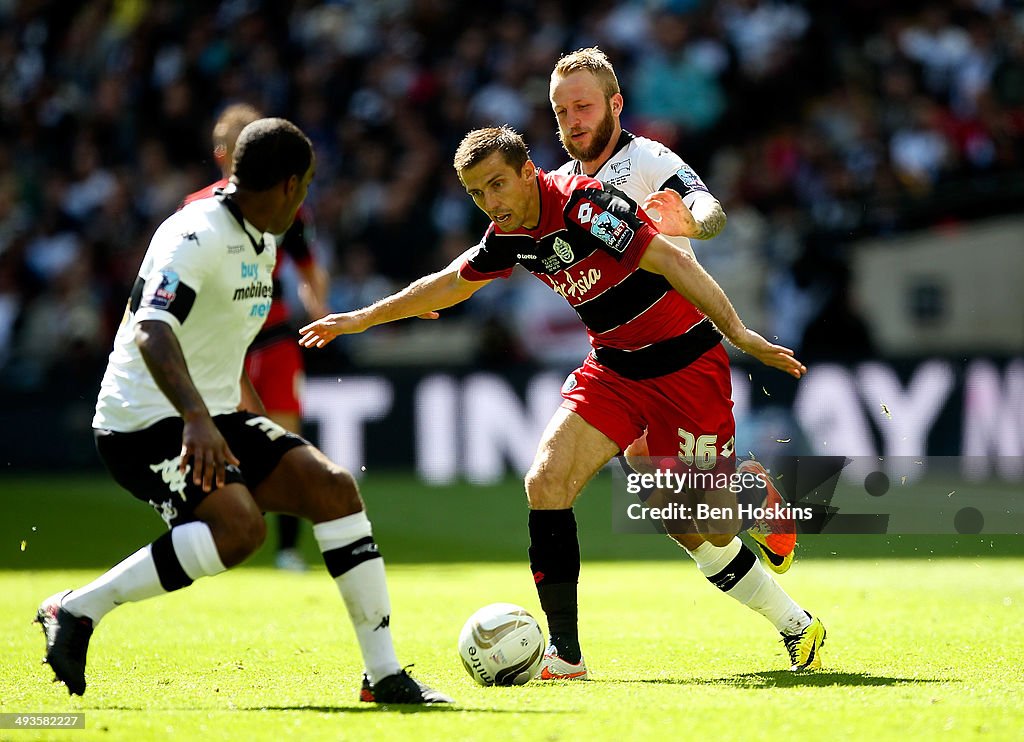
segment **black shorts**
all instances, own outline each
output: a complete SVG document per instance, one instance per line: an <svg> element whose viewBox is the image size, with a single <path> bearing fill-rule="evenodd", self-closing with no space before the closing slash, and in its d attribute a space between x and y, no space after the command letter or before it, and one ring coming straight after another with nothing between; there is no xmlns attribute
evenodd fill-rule
<svg viewBox="0 0 1024 742"><path fill-rule="evenodd" d="M186 475L178 472L182 445L183 419L175 417L164 419L142 430L133 432L94 431L97 449L101 458L117 483L138 499L153 506L169 527L195 520L193 511L209 493L193 483L190 463ZM276 467L286 452L309 442L265 418L248 412L237 412L214 417L215 424L240 462L239 467L227 466L225 473L226 483L242 483L251 489L259 485Z"/></svg>

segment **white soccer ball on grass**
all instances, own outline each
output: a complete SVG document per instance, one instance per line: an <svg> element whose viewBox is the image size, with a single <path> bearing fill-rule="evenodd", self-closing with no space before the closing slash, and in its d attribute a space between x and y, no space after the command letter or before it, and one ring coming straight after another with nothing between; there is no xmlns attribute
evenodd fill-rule
<svg viewBox="0 0 1024 742"><path fill-rule="evenodd" d="M537 621L521 606L508 603L494 603L480 609L469 618L462 629L459 639L459 653L466 670L480 684L486 686L496 685L500 686L521 685L530 681L538 672L543 658L545 646L544 635Z"/></svg>

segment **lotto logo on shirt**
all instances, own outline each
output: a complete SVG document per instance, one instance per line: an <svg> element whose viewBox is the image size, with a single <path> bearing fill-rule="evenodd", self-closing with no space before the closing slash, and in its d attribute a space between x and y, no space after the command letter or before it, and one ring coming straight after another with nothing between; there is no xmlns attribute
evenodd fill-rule
<svg viewBox="0 0 1024 742"><path fill-rule="evenodd" d="M633 236L633 230L626 224L608 212L602 212L594 218L590 228L591 233L617 252L623 253Z"/></svg>
<svg viewBox="0 0 1024 742"><path fill-rule="evenodd" d="M177 273L170 271L164 271L154 276L148 283L153 287L147 294L145 305L160 309L167 309L176 298L180 279Z"/></svg>

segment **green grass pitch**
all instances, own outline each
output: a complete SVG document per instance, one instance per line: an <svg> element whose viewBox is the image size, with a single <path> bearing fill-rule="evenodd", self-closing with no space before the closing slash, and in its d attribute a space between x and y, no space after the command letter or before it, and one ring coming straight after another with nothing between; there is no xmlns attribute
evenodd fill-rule
<svg viewBox="0 0 1024 742"><path fill-rule="evenodd" d="M71 699L43 665L43 635L30 621L40 600L61 588L82 584L163 529L159 518L101 477L0 478L0 712L85 712L87 729L48 733L0 729L0 740L299 739L423 739L532 740L704 738L711 739L1020 739L1024 734L1024 550L1021 538L804 537L796 566L779 580L795 599L822 617L829 631L822 672L789 674L782 646L769 623L716 591L665 538L612 534L607 499L600 482L593 484L577 507L584 561L581 583L581 637L594 680L584 683L534 683L518 688L479 688L462 669L454 647L461 624L477 607L494 600L521 603L542 619L526 563L525 511L519 486L424 488L409 477L377 474L364 481L364 491L389 570L395 639L402 662L415 662L414 674L457 698L456 708L383 709L356 701L361 665L341 599L321 567L301 575L271 571L266 547L249 565L169 596L117 609L105 619L92 639L86 697ZM306 530L303 543L312 563L316 551Z"/></svg>

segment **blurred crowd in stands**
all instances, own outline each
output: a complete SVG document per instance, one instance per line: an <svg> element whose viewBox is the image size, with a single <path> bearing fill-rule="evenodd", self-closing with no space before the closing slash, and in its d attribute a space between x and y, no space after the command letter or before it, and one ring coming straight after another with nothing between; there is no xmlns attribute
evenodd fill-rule
<svg viewBox="0 0 1024 742"><path fill-rule="evenodd" d="M227 0L220 2L177 0L1 0L0 22L0 389L31 389L54 383L94 385L151 233L186 194L218 178L209 143L212 122L224 105L241 100L298 123L315 142L319 169L310 195L315 249L332 274L331 307L336 311L359 306L426 272L440 268L476 241L484 225L449 165L460 136L473 127L507 122L525 134L537 165L552 170L565 160L547 97L549 72L560 53L599 44L616 64L625 97L624 128L664 141L694 166L724 205L730 222L721 236L697 247L702 261L730 294L749 324L800 349L807 358L871 353L871 334L848 299L848 246L856 239L1018 210L1024 190L1024 2L1017 0L848 1L834 3L791 0L496 0L486 3L452 0ZM524 361L564 364L578 361L582 331L539 283L515 278L456 314L478 329L477 362L495 365ZM321 367L341 368L360 360L343 351L317 356Z"/></svg>

